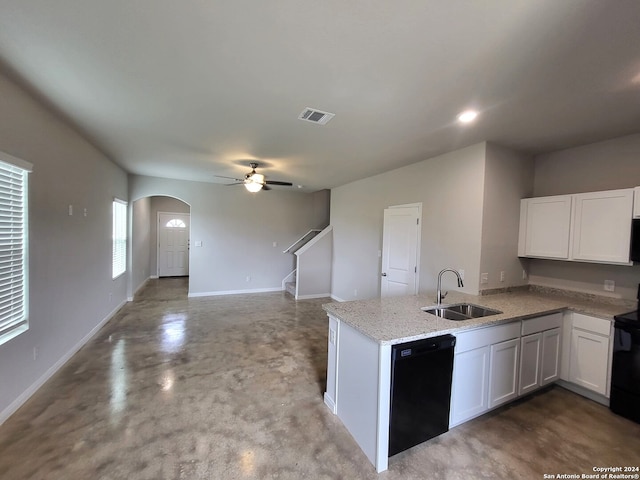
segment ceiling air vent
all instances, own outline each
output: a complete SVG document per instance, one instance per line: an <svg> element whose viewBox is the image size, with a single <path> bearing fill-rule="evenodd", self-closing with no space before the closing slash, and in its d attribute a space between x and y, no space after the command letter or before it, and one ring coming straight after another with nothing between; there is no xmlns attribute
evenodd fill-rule
<svg viewBox="0 0 640 480"><path fill-rule="evenodd" d="M326 112L311 108L307 107L301 113L298 118L302 120L322 125L326 124L330 120L335 116L335 114Z"/></svg>

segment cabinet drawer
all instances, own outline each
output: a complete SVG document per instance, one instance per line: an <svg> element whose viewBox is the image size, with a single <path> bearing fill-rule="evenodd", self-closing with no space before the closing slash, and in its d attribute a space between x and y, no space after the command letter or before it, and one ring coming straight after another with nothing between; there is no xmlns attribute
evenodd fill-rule
<svg viewBox="0 0 640 480"><path fill-rule="evenodd" d="M455 352L459 353L516 338L520 336L521 324L520 320L506 324L478 329L456 334L456 343Z"/></svg>
<svg viewBox="0 0 640 480"><path fill-rule="evenodd" d="M562 320L563 316L562 312L529 319L522 321L522 334L523 336L532 334L559 327L562 325Z"/></svg>
<svg viewBox="0 0 640 480"><path fill-rule="evenodd" d="M606 336L610 336L611 325L611 321L593 317L577 313L573 313L572 318L572 323L574 328L577 328L595 333Z"/></svg>

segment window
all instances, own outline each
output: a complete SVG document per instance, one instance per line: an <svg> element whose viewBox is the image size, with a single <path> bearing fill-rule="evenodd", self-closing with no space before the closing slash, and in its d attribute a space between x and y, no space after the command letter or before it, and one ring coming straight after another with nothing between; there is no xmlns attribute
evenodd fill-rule
<svg viewBox="0 0 640 480"><path fill-rule="evenodd" d="M113 202L113 232L112 251L113 255L112 260L112 278L116 278L126 271L126 253L127 231L127 203L116 198Z"/></svg>
<svg viewBox="0 0 640 480"><path fill-rule="evenodd" d="M172 219L167 222L165 226L167 228L186 228L186 225L182 220L178 219Z"/></svg>
<svg viewBox="0 0 640 480"><path fill-rule="evenodd" d="M4 153L0 152L0 344L5 343L28 329L28 196L27 183L32 166L28 163Z"/></svg>

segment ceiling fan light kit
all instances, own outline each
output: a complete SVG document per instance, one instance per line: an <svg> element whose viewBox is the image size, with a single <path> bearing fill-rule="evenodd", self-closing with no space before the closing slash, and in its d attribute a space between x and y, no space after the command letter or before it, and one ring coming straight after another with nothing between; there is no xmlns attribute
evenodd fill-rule
<svg viewBox="0 0 640 480"><path fill-rule="evenodd" d="M255 193L259 191L263 188L264 184L264 175L256 173L252 174L252 175L245 179L244 185L246 189L250 192Z"/></svg>

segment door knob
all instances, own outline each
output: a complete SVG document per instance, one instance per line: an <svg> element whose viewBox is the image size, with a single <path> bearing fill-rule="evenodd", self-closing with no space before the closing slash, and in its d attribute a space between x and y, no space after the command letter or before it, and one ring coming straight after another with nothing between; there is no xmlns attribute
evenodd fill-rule
<svg viewBox="0 0 640 480"><path fill-rule="evenodd" d="M383 272L381 275L381 276L386 277L387 275L387 274Z"/></svg>

